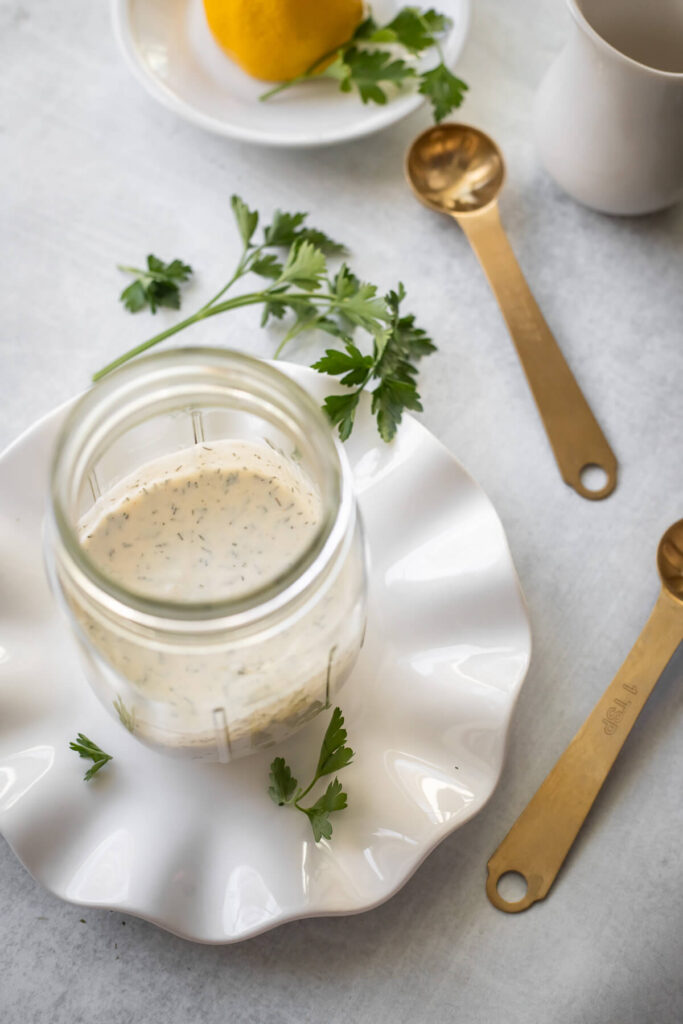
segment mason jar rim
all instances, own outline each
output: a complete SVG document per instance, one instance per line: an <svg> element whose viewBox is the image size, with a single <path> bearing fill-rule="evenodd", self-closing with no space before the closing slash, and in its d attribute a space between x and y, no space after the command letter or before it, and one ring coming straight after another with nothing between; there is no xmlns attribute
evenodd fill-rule
<svg viewBox="0 0 683 1024"><path fill-rule="evenodd" d="M59 549L59 560L81 590L110 614L135 626L168 632L202 634L215 631L236 630L283 612L305 594L335 560L353 520L354 504L350 470L346 457L322 410L301 386L267 362L225 348L187 347L141 357L103 377L79 399L68 414L56 442L51 471L51 511ZM207 602L182 602L147 596L118 584L99 568L78 539L76 524L68 510L99 452L114 430L145 419L145 410L175 407L186 392L188 413L192 411L191 397L217 400L236 394L243 403L255 402L272 413L271 421L302 440L317 457L325 476L321 490L323 513L319 529L299 557L279 576L237 598L228 598ZM159 391L157 404L150 403L150 389Z"/></svg>

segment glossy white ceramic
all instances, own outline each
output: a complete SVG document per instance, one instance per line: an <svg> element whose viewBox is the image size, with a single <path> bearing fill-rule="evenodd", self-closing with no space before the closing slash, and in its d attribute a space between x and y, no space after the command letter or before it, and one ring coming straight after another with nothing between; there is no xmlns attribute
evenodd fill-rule
<svg viewBox="0 0 683 1024"><path fill-rule="evenodd" d="M569 41L540 84L535 103L535 136L541 163L562 188L579 201L602 212L620 215L642 214L666 207L683 198L683 2L672 0L566 0L573 21Z"/></svg>
<svg viewBox="0 0 683 1024"><path fill-rule="evenodd" d="M351 913L370 908L394 894L438 842L478 812L490 797L500 774L509 722L530 658L530 633L525 607L501 523L488 498L448 451L412 417L406 417L394 444L384 445L364 402L348 450L371 550L370 609L366 644L354 672L339 695L356 758L342 774L350 806L334 820L334 838L315 845L305 816L273 805L266 792L269 762L283 754L302 780L312 770L328 716L324 713L283 745L226 766L174 760L143 747L103 710L82 676L70 632L48 590L43 571L41 533L50 451L63 410L56 410L21 437L0 459L0 490L3 513L0 523L0 830L29 871L52 892L69 901L130 912L190 939L219 943L239 940L298 917ZM115 757L92 782L81 781L86 763L67 748L80 730ZM288 372L321 400L330 382L307 369L288 367Z"/></svg>
<svg viewBox="0 0 683 1024"><path fill-rule="evenodd" d="M217 45L207 25L202 0L111 0L115 36L134 75L157 101L190 122L221 135L270 146L312 147L345 141L376 132L411 113L425 101L413 88L405 90L384 106L362 104L357 94L342 94L333 82L309 83L260 103L259 97L269 86L246 75ZM471 0L440 0L439 10L453 18L453 27L443 45L446 62L453 67L463 48L469 28ZM389 20L401 5L395 0L378 0L372 4L373 15L380 21ZM425 68L436 62L433 52L425 58Z"/></svg>

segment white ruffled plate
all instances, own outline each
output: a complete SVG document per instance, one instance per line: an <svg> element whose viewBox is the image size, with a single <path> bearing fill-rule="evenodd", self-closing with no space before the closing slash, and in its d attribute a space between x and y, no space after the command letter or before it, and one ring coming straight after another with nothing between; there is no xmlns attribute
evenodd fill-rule
<svg viewBox="0 0 683 1024"><path fill-rule="evenodd" d="M53 412L23 435L0 459L0 490L3 512L0 529L0 830L31 874L57 896L79 904L115 909L140 916L189 939L220 943L240 940L297 917L358 912L373 907L395 893L439 841L478 812L490 797L500 774L510 718L530 660L530 626L502 526L488 498L439 442L413 418L407 416L393 445L381 443L365 402L348 446L372 558L368 636L360 661L339 696L356 758L342 773L350 807L335 817L333 840L315 845L305 816L273 805L266 792L269 761L284 754L301 778L313 768L328 715L323 714L283 745L226 766L174 761L143 747L104 711L85 683L68 629L47 588L43 569L41 531L51 447L64 410ZM82 782L84 763L67 746L80 730L116 758L91 783ZM304 368L282 367L321 400L330 382Z"/></svg>
<svg viewBox="0 0 683 1024"><path fill-rule="evenodd" d="M412 88L407 88L385 105L362 104L357 94L344 94L331 82L310 83L290 90L264 103L258 98L269 86L250 77L225 55L210 33L201 0L111 0L115 35L131 71L154 99L186 120L218 134L258 144L289 147L313 147L340 142L371 134L408 115L426 101ZM463 49L469 28L471 0L440 0L437 8L451 18L454 25L443 44L445 60L452 68ZM401 5L394 0L376 0L370 5L379 22L389 21ZM430 53L425 67L432 67L437 59Z"/></svg>

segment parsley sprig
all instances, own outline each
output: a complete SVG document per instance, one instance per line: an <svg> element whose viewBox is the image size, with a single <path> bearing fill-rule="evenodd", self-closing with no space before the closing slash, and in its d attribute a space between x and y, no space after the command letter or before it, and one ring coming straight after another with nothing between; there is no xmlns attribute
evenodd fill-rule
<svg viewBox="0 0 683 1024"><path fill-rule="evenodd" d="M123 265L119 265L118 270L135 275L136 280L122 291L120 299L129 311L134 313L148 307L154 315L158 307L180 309L180 294L179 283L185 282L192 273L192 268L178 259L166 263L150 253L147 258L147 269Z"/></svg>
<svg viewBox="0 0 683 1024"><path fill-rule="evenodd" d="M411 6L402 8L390 22L380 26L371 15L361 22L350 39L339 47L324 54L302 74L278 85L264 93L260 98L266 100L295 85L315 80L332 79L337 81L342 92L348 92L356 89L363 103L387 104L390 95L389 91L417 81L418 92L430 100L435 121L439 122L463 103L467 85L450 71L446 64L440 43L452 24L449 18L433 9L425 10ZM440 61L430 70L421 73L415 62L416 58L429 49L436 49ZM399 49L405 50L405 59L396 55Z"/></svg>
<svg viewBox="0 0 683 1024"><path fill-rule="evenodd" d="M307 807L302 806L301 802L321 778L335 773L350 764L355 752L346 745L347 734L341 709L336 706L324 737L314 777L306 788L300 788L284 758L276 757L270 767L268 794L278 806L291 806L308 816L316 843L323 838L330 839L334 830L329 819L330 814L347 807L347 795L337 777L330 782L322 796L313 804Z"/></svg>
<svg viewBox="0 0 683 1024"><path fill-rule="evenodd" d="M81 758L89 759L93 761L93 765L85 772L84 780L88 781L107 763L113 759L113 756L106 753L83 734L79 732L76 741L70 742L69 746L71 750L77 752Z"/></svg>
<svg viewBox="0 0 683 1024"><path fill-rule="evenodd" d="M243 247L237 266L227 283L195 313L131 349L94 375L96 380L131 359L195 323L229 310L254 305L262 306L261 325L280 320L287 328L275 352L276 358L296 335L316 328L338 339L342 347L329 349L313 366L317 371L340 377L340 384L350 392L327 397L323 406L344 440L350 435L362 391L372 391L372 409L380 434L385 441L393 439L405 409L422 410L417 384L417 362L436 348L411 315L402 314L400 308L406 294L402 283L382 297L374 284L361 281L344 262L335 274L328 268L328 259L346 255L345 247L320 230L307 225L307 214L276 211L271 222L263 228L260 241L255 240L260 215L251 209L236 195L230 200ZM226 298L226 293L240 280L250 274L262 279L260 289ZM364 355L354 340L356 330L369 336L371 353Z"/></svg>
<svg viewBox="0 0 683 1024"><path fill-rule="evenodd" d="M363 355L350 340L346 340L343 351L327 349L324 356L312 365L320 372L341 377L341 383L353 390L348 394L327 396L323 405L331 421L338 426L340 438L345 441L350 435L361 394L372 381L378 382L372 393L371 411L376 418L379 432L385 441L390 441L395 434L404 409L423 411L416 385L417 368L414 363L435 350L435 346L424 330L416 326L414 315L400 316L400 303L405 297L405 288L399 283L397 291L390 291L385 300L390 316L387 327L375 336L372 355ZM354 277L344 266L347 276Z"/></svg>

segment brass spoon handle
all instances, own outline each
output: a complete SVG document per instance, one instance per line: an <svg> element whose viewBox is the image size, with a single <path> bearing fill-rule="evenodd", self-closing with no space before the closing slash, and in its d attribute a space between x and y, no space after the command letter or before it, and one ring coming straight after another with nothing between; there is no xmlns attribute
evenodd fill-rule
<svg viewBox="0 0 683 1024"><path fill-rule="evenodd" d="M637 641L617 674L587 719L489 861L486 889L489 899L497 908L510 913L522 911L546 896L617 756L663 670L683 637L683 608L663 590ZM508 902L498 894L497 885L500 876L511 870L523 875L527 883L526 895L519 902Z"/></svg>
<svg viewBox="0 0 683 1024"><path fill-rule="evenodd" d="M479 212L455 217L466 235L484 270L506 321L544 425L563 479L583 497L594 500L605 498L614 490L617 480L617 461L541 312L526 282L500 221L497 205L493 203ZM581 482L581 472L587 465L597 465L607 473L607 481L600 490L589 490Z"/></svg>

